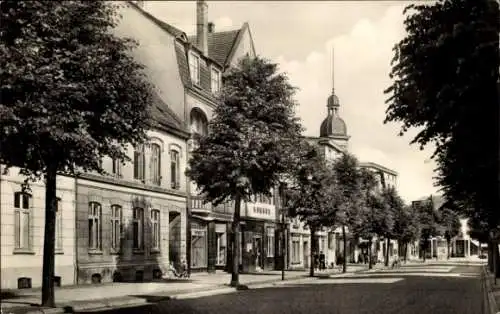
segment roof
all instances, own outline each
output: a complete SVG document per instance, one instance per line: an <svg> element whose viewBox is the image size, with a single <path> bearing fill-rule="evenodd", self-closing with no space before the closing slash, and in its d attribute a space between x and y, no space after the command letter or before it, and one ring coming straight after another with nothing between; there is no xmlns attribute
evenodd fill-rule
<svg viewBox="0 0 500 314"><path fill-rule="evenodd" d="M153 92L153 103L151 109L152 127L162 129L166 129L170 131L183 138L185 137L188 138L190 133L185 129L182 121L161 98L156 92Z"/></svg>
<svg viewBox="0 0 500 314"><path fill-rule="evenodd" d="M172 35L177 38L181 38L187 41L187 37L186 33L179 29L173 26L158 19L149 13L144 10L135 3L131 1L128 1L129 4L143 15L168 33Z"/></svg>
<svg viewBox="0 0 500 314"><path fill-rule="evenodd" d="M373 162L361 162L360 165L361 167L368 168L372 168L397 176L398 174L397 172L381 165Z"/></svg>
<svg viewBox="0 0 500 314"><path fill-rule="evenodd" d="M337 115L335 115L329 114L324 120L321 125L320 128L320 137L328 137L343 136L347 136L347 129L345 121Z"/></svg>
<svg viewBox="0 0 500 314"><path fill-rule="evenodd" d="M208 33L208 39L207 37L208 47L208 56L213 59L218 63L224 66L226 65L229 56L235 44L241 29L239 29L221 32ZM191 35L193 36L188 36L188 40L196 47L199 49L196 44L196 35Z"/></svg>

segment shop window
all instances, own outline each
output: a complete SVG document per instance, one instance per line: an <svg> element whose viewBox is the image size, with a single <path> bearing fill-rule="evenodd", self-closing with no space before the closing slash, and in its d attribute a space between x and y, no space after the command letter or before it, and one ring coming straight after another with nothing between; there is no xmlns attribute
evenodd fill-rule
<svg viewBox="0 0 500 314"><path fill-rule="evenodd" d="M217 265L225 265L226 261L226 245L227 247L226 234L224 233L217 233L217 253L218 251L217 260Z"/></svg>
<svg viewBox="0 0 500 314"><path fill-rule="evenodd" d="M100 284L102 281L102 276L100 274L96 273L91 276L91 282L94 284Z"/></svg>
<svg viewBox="0 0 500 314"><path fill-rule="evenodd" d="M270 227L268 227L267 230L267 257L274 257L275 245L275 232L274 228Z"/></svg>

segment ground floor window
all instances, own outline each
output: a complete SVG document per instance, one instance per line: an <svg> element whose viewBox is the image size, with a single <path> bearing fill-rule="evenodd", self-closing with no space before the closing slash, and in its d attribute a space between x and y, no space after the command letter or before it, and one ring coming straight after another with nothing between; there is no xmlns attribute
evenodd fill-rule
<svg viewBox="0 0 500 314"><path fill-rule="evenodd" d="M220 266L221 265L226 265L227 239L226 233L217 233L217 252L218 252L216 265Z"/></svg>
<svg viewBox="0 0 500 314"><path fill-rule="evenodd" d="M207 239L206 230L200 229L192 229L192 240L191 244L192 248L191 265L192 267L199 268L207 267Z"/></svg>
<svg viewBox="0 0 500 314"><path fill-rule="evenodd" d="M267 230L267 257L274 257L275 243L275 232L274 228L270 227L268 227Z"/></svg>
<svg viewBox="0 0 500 314"><path fill-rule="evenodd" d="M299 264L300 262L300 253L301 255L300 248L300 240L298 239L293 239L292 242L292 263L295 264Z"/></svg>

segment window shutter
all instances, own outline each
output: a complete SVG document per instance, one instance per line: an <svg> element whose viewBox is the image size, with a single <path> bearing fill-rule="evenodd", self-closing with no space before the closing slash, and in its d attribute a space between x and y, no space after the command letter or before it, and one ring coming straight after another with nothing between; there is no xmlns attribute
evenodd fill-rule
<svg viewBox="0 0 500 314"><path fill-rule="evenodd" d="M176 153L176 171L176 188L179 188L180 186L180 157L178 153Z"/></svg>
<svg viewBox="0 0 500 314"><path fill-rule="evenodd" d="M138 166L139 159L138 152L136 149L134 152L134 178L137 179L138 179L138 170L139 164Z"/></svg>

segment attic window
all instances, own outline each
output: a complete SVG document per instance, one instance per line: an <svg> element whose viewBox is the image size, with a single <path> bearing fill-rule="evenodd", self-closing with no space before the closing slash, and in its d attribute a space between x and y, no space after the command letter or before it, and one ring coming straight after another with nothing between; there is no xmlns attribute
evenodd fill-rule
<svg viewBox="0 0 500 314"><path fill-rule="evenodd" d="M194 53L190 53L189 58L189 64L190 74L191 80L193 84L199 85L200 81L200 60L199 56Z"/></svg>
<svg viewBox="0 0 500 314"><path fill-rule="evenodd" d="M211 69L211 91L214 93L216 93L220 91L221 85L221 72L217 69L213 67Z"/></svg>

